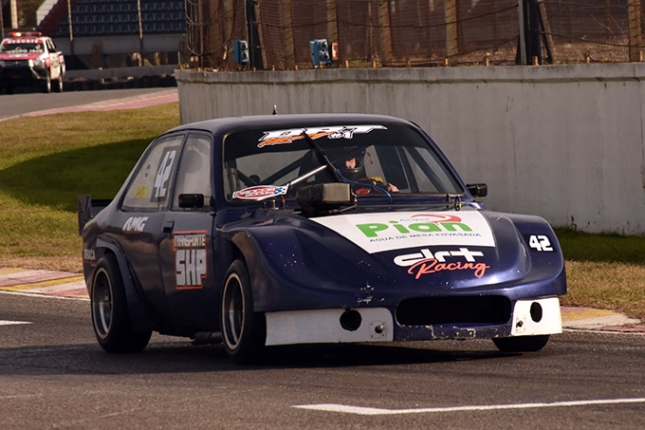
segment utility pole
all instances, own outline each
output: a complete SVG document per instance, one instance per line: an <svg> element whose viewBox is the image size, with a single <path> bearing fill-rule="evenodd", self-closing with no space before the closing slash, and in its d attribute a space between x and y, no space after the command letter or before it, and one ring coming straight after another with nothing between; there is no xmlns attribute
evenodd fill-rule
<svg viewBox="0 0 645 430"><path fill-rule="evenodd" d="M68 16L69 34L70 48L71 68L74 69L75 67L75 58L74 45L73 26L72 19L71 0L67 0L67 12Z"/></svg>
<svg viewBox="0 0 645 430"><path fill-rule="evenodd" d="M143 24L142 19L141 4L140 0L137 0L138 28L139 26L139 67L143 67Z"/></svg>
<svg viewBox="0 0 645 430"><path fill-rule="evenodd" d="M258 27L256 11L256 0L246 0L245 4L247 31L249 46L249 53L250 61L249 65L251 70L260 70L264 68L263 64Z"/></svg>
<svg viewBox="0 0 645 430"><path fill-rule="evenodd" d="M445 14L446 28L446 48L448 63L459 53L458 26L458 15L457 0L444 0L445 9L444 14Z"/></svg>
<svg viewBox="0 0 645 430"><path fill-rule="evenodd" d="M17 4L17 0L10 0L10 5L11 25L12 29L18 29L18 23Z"/></svg>
<svg viewBox="0 0 645 430"><path fill-rule="evenodd" d="M527 65L526 40L525 23L526 23L525 0L518 0L519 35L517 60L516 62L522 65Z"/></svg>
<svg viewBox="0 0 645 430"><path fill-rule="evenodd" d="M628 0L629 33L629 60L632 62L639 62L643 61L643 55L642 48L643 44L642 19L641 20L642 13L641 0Z"/></svg>
<svg viewBox="0 0 645 430"><path fill-rule="evenodd" d="M542 0L518 0L519 20L519 32L518 53L516 62L523 65L538 64L542 64L542 49L544 45L546 51L548 63L553 63L551 39L546 33L546 21L545 10Z"/></svg>
<svg viewBox="0 0 645 430"><path fill-rule="evenodd" d="M0 0L0 40L5 38L4 28L4 24L3 9L2 0Z"/></svg>

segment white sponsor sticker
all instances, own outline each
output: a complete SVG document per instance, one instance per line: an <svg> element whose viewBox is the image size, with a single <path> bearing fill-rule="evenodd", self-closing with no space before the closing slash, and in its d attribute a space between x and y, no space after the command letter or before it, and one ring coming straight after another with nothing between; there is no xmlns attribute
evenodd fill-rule
<svg viewBox="0 0 645 430"><path fill-rule="evenodd" d="M478 212L455 211L437 212L418 211L420 212L395 212L371 214L357 214L312 218L312 220L342 235L369 253L375 253L406 248L444 245L455 246L468 246L495 247L495 241L490 227L484 217Z"/></svg>
<svg viewBox="0 0 645 430"><path fill-rule="evenodd" d="M236 191L232 194L232 197L237 199L252 200L256 200L265 198L270 197L274 197L286 194L288 190L287 186L260 185L242 189L244 190Z"/></svg>
<svg viewBox="0 0 645 430"><path fill-rule="evenodd" d="M336 126L314 127L268 131L260 138L258 145L259 148L266 146L285 144L304 138L303 134L305 133L313 140L326 136L330 139L352 139L355 134L366 134L378 129L383 130L388 129L384 126L380 125L353 125L351 126Z"/></svg>

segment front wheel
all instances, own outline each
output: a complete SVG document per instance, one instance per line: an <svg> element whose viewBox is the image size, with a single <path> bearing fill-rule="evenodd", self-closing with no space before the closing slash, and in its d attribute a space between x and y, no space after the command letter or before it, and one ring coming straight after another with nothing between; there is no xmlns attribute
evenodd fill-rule
<svg viewBox="0 0 645 430"><path fill-rule="evenodd" d="M62 93L64 88L64 80L63 82L64 76L62 71L63 70L59 71L58 79L56 81L54 88L55 92Z"/></svg>
<svg viewBox="0 0 645 430"><path fill-rule="evenodd" d="M132 330L122 278L115 257L107 253L99 262L93 277L90 296L91 304L91 312L94 331L99 344L106 352L137 352L143 350L147 345L151 336L151 331L141 332L136 332Z"/></svg>
<svg viewBox="0 0 645 430"><path fill-rule="evenodd" d="M43 80L41 84L41 88L42 92L47 94L51 93L52 88L51 79L49 72L47 72L46 75L45 79Z"/></svg>
<svg viewBox="0 0 645 430"><path fill-rule="evenodd" d="M538 351L545 347L549 339L549 335L538 335L534 336L523 336L500 338L494 338L493 341L496 347L503 352L533 352Z"/></svg>
<svg viewBox="0 0 645 430"><path fill-rule="evenodd" d="M237 260L230 264L222 294L221 309L221 321L224 347L230 359L236 363L247 363L258 361L265 343L266 331L266 322L263 314L254 312L252 292L247 268L243 261Z"/></svg>

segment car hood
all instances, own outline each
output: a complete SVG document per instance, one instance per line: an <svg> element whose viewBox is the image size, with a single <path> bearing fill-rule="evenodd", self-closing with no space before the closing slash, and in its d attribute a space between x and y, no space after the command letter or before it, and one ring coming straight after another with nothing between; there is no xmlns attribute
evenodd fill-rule
<svg viewBox="0 0 645 430"><path fill-rule="evenodd" d="M501 287L557 278L564 270L563 258L553 231L547 222L539 217L496 213L465 208L463 210L367 212L308 218L297 215L283 215L271 220L266 220L245 229L255 242L267 266L271 266L276 277L332 289L350 288L357 285L392 290L404 288L421 294L438 293L443 290ZM546 238L550 244L549 251L539 253L529 247L528 243L530 235Z"/></svg>
<svg viewBox="0 0 645 430"><path fill-rule="evenodd" d="M343 215L311 219L351 243L369 255L369 259L381 267L382 277L399 282L413 282L438 288L442 285L450 289L516 280L526 276L531 268L531 260L523 239L510 219L499 216L492 217L475 210L452 211L422 211L391 212Z"/></svg>

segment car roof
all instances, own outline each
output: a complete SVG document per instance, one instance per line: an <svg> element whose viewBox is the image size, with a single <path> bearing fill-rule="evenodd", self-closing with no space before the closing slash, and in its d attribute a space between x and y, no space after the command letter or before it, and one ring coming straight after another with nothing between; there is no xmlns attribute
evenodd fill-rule
<svg viewBox="0 0 645 430"><path fill-rule="evenodd" d="M368 124L395 123L403 125L415 125L403 119L384 115L347 113L320 113L318 114L301 114L267 115L247 116L220 118L185 124L169 130L168 133L184 130L201 130L210 132L214 134L222 134L245 129L255 129L265 127L272 129L279 128L304 127L310 127L330 125L356 124L363 123Z"/></svg>

